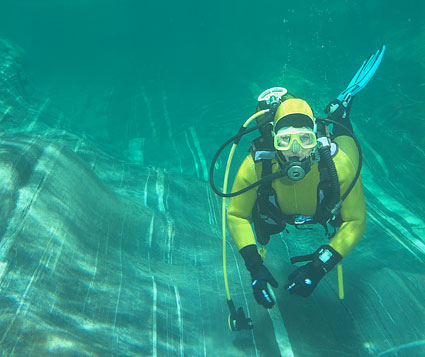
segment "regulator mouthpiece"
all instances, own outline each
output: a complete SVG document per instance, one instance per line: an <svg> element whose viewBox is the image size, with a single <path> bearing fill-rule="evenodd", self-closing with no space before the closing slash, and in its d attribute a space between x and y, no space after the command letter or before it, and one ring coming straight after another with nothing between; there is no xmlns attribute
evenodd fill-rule
<svg viewBox="0 0 425 357"><path fill-rule="evenodd" d="M306 175L308 172L310 168L309 166L309 162L308 158L304 159L305 160L300 161L298 157L292 156L294 157L289 157L285 165L287 169L286 170L286 174L290 180L294 181L298 181L303 179Z"/></svg>
<svg viewBox="0 0 425 357"><path fill-rule="evenodd" d="M305 177L306 173L300 162L295 162L289 165L289 166L287 175L289 179L293 181L297 181L301 180Z"/></svg>

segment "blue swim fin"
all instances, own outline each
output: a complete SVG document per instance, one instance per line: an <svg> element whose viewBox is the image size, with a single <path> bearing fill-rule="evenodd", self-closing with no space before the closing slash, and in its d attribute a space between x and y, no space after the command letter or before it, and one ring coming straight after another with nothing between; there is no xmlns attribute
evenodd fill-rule
<svg viewBox="0 0 425 357"><path fill-rule="evenodd" d="M370 55L369 58L365 60L360 68L352 79L347 88L338 95L336 99L340 101L349 103L353 97L363 89L368 83L375 73L379 66L383 57L386 47L384 43L381 48L374 54Z"/></svg>
<svg viewBox="0 0 425 357"><path fill-rule="evenodd" d="M379 50L374 54L370 55L362 64L362 65L350 82L346 89L345 89L332 101L328 104L324 111L330 119L339 120L348 118L351 105L351 101L355 95L359 93L368 83L375 73L379 66L383 57L386 47L384 43ZM351 125L347 121L346 125L351 129Z"/></svg>

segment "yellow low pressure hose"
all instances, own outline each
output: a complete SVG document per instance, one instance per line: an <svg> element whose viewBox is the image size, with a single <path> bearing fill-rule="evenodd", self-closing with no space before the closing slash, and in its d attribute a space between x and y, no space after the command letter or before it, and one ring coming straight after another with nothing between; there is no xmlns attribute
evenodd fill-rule
<svg viewBox="0 0 425 357"><path fill-rule="evenodd" d="M230 292L228 282L227 270L226 249L226 199L227 198L223 197L222 202L222 243L223 265L223 270L225 287L227 298L227 300L231 300ZM231 164L237 144L234 142L230 151L227 162L224 179L223 188L223 193L227 193L228 178ZM268 108L267 110L263 110L256 113L249 118L243 125L244 129L255 119L263 115L269 111Z"/></svg>
<svg viewBox="0 0 425 357"><path fill-rule="evenodd" d="M340 262L337 266L338 280L338 289L339 299L344 299L344 291L343 276L343 272L342 265Z"/></svg>

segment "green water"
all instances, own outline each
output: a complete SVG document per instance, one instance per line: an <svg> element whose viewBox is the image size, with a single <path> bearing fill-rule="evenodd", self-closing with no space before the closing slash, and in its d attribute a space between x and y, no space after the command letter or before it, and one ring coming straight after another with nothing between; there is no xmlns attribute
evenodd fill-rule
<svg viewBox="0 0 425 357"><path fill-rule="evenodd" d="M51 127L67 130L90 141L95 146L123 162L163 168L173 175L183 175L206 180L210 162L218 146L236 132L240 125L255 111L257 95L269 87L282 86L310 103L316 115L321 116L324 108L346 85L366 57L385 43L387 50L380 67L370 84L354 101L351 118L364 150L364 184L371 209L393 219L415 238L421 238L417 219L425 220L425 184L423 180L425 161L425 2L420 0L404 1L301 1L297 2L271 1L267 3L256 1L167 1L158 3L132 0L112 1L67 1L3 0L0 4L0 37L18 45L25 54L25 70L33 97L39 98L51 114L47 122ZM243 141L235 162L245 157L250 137ZM372 224L367 237L381 234L381 228ZM217 182L222 176L224 157L218 161Z"/></svg>
<svg viewBox="0 0 425 357"><path fill-rule="evenodd" d="M420 149L424 149L423 99L425 94L423 61L424 51L423 19L425 4L421 1L398 2L376 1L302 1L294 4L274 0L264 5L257 1L204 3L192 1L151 3L126 0L119 3L112 1L74 1L70 4L53 1L3 1L0 6L0 34L24 48L30 79L65 112L75 127L119 152L126 148L130 139L141 136L151 145L152 129L142 124L150 114L159 135L165 133L164 110L168 113L171 126L179 133L194 125L201 136L208 130L208 149L216 142L211 127L224 128L226 134L233 132L242 120L252 113L257 94L268 87L281 85L310 102L318 115L322 109L345 85L365 56L374 51L384 42L388 45L388 51L377 76L353 108L353 121L364 126L367 118L371 116L370 131L374 133L382 127L399 137L408 135ZM148 151L144 158L151 164L159 164L167 149L159 157ZM147 108L144 96L151 102L151 108ZM206 157L210 158L213 150L207 150ZM175 168L170 162L166 167ZM155 146L155 151L163 149Z"/></svg>

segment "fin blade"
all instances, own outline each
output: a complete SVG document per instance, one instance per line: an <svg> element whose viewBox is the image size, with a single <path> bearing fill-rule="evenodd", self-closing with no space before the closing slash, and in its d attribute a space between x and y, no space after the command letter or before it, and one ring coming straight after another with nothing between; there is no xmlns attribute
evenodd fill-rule
<svg viewBox="0 0 425 357"><path fill-rule="evenodd" d="M339 94L337 98L338 100L342 101L349 93L352 97L358 93L368 84L370 80L374 75L378 68L381 62L387 45L383 44L379 50L374 54L370 55L362 64L360 68L350 82L346 89Z"/></svg>

